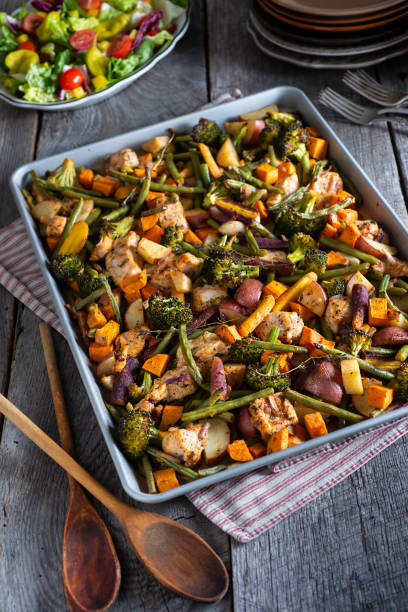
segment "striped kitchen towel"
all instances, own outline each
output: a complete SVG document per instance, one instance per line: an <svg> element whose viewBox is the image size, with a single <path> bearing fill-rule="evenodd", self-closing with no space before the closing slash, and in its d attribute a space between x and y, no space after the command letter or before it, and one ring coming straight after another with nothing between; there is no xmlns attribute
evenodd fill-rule
<svg viewBox="0 0 408 612"><path fill-rule="evenodd" d="M408 432L408 419L400 419L392 423L379 426L369 432L362 433L335 444L326 445L313 451L304 453L290 460L278 462L269 468L264 468L228 481L202 489L189 495L189 499L202 513L223 530L241 542L248 542L345 478L402 436ZM0 230L0 283L14 296L41 318L62 334L62 329L54 310L54 306L22 222L18 220ZM216 102L228 101L232 96L224 96Z"/></svg>

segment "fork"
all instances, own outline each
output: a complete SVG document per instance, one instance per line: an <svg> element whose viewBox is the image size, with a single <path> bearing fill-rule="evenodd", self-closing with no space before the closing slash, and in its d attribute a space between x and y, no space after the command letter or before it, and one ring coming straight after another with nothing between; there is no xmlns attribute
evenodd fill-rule
<svg viewBox="0 0 408 612"><path fill-rule="evenodd" d="M384 115L395 113L404 114L408 114L408 108L393 107L389 107L378 109L362 106L349 100L329 87L320 92L319 101L323 104L333 109L346 118L351 121L358 124L364 124L368 125L386 121L398 122L404 125L408 125L407 121L401 118L388 117Z"/></svg>
<svg viewBox="0 0 408 612"><path fill-rule="evenodd" d="M403 92L396 92L388 90L366 72L363 70L358 70L354 72L348 70L344 75L342 79L344 83L357 92L371 101L383 106L396 106L402 105L408 101L408 94Z"/></svg>

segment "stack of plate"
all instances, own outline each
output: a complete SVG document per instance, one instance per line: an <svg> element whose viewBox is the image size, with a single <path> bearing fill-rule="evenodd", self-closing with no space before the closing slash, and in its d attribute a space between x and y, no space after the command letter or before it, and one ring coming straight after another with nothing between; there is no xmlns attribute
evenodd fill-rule
<svg viewBox="0 0 408 612"><path fill-rule="evenodd" d="M258 47L270 56L302 66L313 68L363 68L402 54L408 52L408 1L394 0L253 0L248 23L248 29Z"/></svg>

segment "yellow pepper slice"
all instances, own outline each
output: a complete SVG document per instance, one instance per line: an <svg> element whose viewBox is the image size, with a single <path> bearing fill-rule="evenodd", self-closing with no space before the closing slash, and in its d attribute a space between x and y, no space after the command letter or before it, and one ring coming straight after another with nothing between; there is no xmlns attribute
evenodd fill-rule
<svg viewBox="0 0 408 612"><path fill-rule="evenodd" d="M116 36L124 30L127 29L130 23L130 15L126 14L123 14L105 21L104 21L94 28L95 32L97 33L97 37L98 41L106 40L110 40Z"/></svg>
<svg viewBox="0 0 408 612"><path fill-rule="evenodd" d="M29 69L32 64L39 64L40 60L39 56L35 51L21 49L21 50L12 51L8 54L5 59L5 65L8 69L10 74L27 73Z"/></svg>
<svg viewBox="0 0 408 612"><path fill-rule="evenodd" d="M90 72L94 76L105 76L107 64L109 60L108 57L104 56L100 50L94 46L87 51L86 56L86 64Z"/></svg>

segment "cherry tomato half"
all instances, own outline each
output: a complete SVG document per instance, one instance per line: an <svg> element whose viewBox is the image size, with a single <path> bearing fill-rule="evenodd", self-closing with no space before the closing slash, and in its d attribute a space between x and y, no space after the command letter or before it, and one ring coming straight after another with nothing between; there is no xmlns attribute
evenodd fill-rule
<svg viewBox="0 0 408 612"><path fill-rule="evenodd" d="M146 35L152 37L156 35L157 33L158 35L159 30L157 29L153 30L152 30L146 33Z"/></svg>
<svg viewBox="0 0 408 612"><path fill-rule="evenodd" d="M93 30L89 29L85 29L74 32L70 38L70 43L73 48L78 51L83 51L87 50L91 48L96 34Z"/></svg>
<svg viewBox="0 0 408 612"><path fill-rule="evenodd" d="M125 34L120 34L114 40L111 44L108 51L108 56L116 58L124 58L128 56L131 50L132 45L133 41L131 37Z"/></svg>
<svg viewBox="0 0 408 612"><path fill-rule="evenodd" d="M36 30L45 18L38 14L29 14L24 18L23 23L23 29L27 34L34 35Z"/></svg>
<svg viewBox="0 0 408 612"><path fill-rule="evenodd" d="M82 85L84 78L83 73L79 69L74 67L69 69L61 74L59 79L59 83L62 89L68 90L72 90Z"/></svg>
<svg viewBox="0 0 408 612"><path fill-rule="evenodd" d="M80 7L84 10L88 11L89 10L99 10L101 6L102 2L102 0L80 0Z"/></svg>
<svg viewBox="0 0 408 612"><path fill-rule="evenodd" d="M38 50L36 45L31 41L26 41L22 43L21 42L18 46L18 49L22 50L26 50L33 51L37 53L38 53Z"/></svg>

